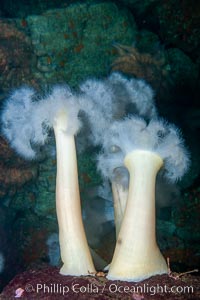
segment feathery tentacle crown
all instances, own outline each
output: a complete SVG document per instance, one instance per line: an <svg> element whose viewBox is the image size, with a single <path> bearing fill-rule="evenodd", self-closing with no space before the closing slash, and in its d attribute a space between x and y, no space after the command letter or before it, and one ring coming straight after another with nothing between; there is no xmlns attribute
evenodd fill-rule
<svg viewBox="0 0 200 300"><path fill-rule="evenodd" d="M110 75L106 80L98 80L90 79L85 81L80 87L81 94L79 99L81 108L86 114L91 124L92 136L91 140L95 144L100 144L106 130L114 120L118 120L122 118L126 115L126 106L132 103L134 107L133 112L145 118L150 119L157 116L153 98L154 94L150 86L142 80L134 79L128 79L116 72Z"/></svg>
<svg viewBox="0 0 200 300"><path fill-rule="evenodd" d="M75 134L78 130L80 126L80 123L78 118L79 106L78 102L68 86L55 86L49 94L42 99L37 99L35 91L31 88L27 87L23 87L13 92L4 105L2 116L2 130L3 134L8 140L13 148L22 156L28 159L33 159L36 155L36 145L44 145L48 138L49 129L53 127L56 120L56 117L59 112L64 110L67 116L66 134Z"/></svg>
<svg viewBox="0 0 200 300"><path fill-rule="evenodd" d="M184 146L182 138L178 129L173 125L168 124L164 120L160 119L151 120L148 125L145 120L138 117L128 117L123 120L113 122L109 129L109 132L105 132L103 143L103 152L99 155L98 162L98 167L104 176L109 178L113 176L113 170L124 166L124 159L127 154L135 150L144 150L153 152L159 155L164 161L163 173L166 178L173 182L181 178L187 170L189 165L189 156Z"/></svg>

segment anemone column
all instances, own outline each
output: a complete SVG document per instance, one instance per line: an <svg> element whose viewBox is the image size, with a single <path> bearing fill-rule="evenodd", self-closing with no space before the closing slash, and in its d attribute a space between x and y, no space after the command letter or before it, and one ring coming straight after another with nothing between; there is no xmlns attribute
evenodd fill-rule
<svg viewBox="0 0 200 300"><path fill-rule="evenodd" d="M118 238L118 236L120 229L127 201L128 192L126 188L119 184L113 181L112 184L113 203L114 205L114 216L116 232L116 238Z"/></svg>
<svg viewBox="0 0 200 300"><path fill-rule="evenodd" d="M87 275L95 271L90 252L87 242L82 220L81 207L80 200L78 179L77 162L75 145L74 136L66 133L66 125L68 120L66 113L60 113L55 119L54 129L56 141L57 159L56 197L56 205L59 228L59 236L61 255L62 262L64 263L60 271L61 274L66 275Z"/></svg>
<svg viewBox="0 0 200 300"><path fill-rule="evenodd" d="M157 245L155 230L155 183L157 173L163 164L163 160L155 153L148 151L136 150L126 155L124 162L130 173L130 178L128 199L124 217L122 223L117 242L113 258L108 275L108 279L132 281L140 281L153 275L167 273L167 267L166 262Z"/></svg>

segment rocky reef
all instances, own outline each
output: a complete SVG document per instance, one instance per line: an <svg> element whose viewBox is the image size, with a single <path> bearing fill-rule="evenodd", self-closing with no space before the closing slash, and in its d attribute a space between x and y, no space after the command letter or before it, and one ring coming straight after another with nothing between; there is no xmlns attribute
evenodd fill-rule
<svg viewBox="0 0 200 300"><path fill-rule="evenodd" d="M156 105L161 116L181 127L191 155L191 168L182 181L173 187L158 191L157 216L157 227L158 243L165 256L170 258L172 268L181 272L195 268L200 264L199 243L199 228L200 198L199 183L200 169L199 142L198 138L200 129L199 84L199 30L197 24L200 18L196 2L172 0L161 3L155 0L142 2L127 0L104 2L106 1L58 1L55 6L55 1L31 1L27 6L20 1L4 1L0 9L0 104L3 108L4 100L14 88L24 85L32 86L43 95L55 83L67 83L76 90L77 86L87 78L104 78L113 70L119 71L128 77L140 78L145 80L154 88ZM0 139L0 251L4 258L4 267L0 276L0 290L16 274L26 270L31 266L46 265L50 263L48 239L58 232L55 203L55 177L56 167L54 138L51 133L49 146L45 150L39 160L25 161L15 153L2 135ZM100 149L89 144L82 150L79 135L77 139L78 153L79 179L84 220L89 243L95 257L97 265L101 266L109 263L114 249L115 235L111 194L102 179L96 167L96 155ZM20 275L11 284L12 297L17 288L24 288ZM44 277L44 272L31 270L23 274L24 278L38 276ZM56 276L57 280L61 280L57 268L46 270L50 276ZM97 285L107 280L96 278L83 279L85 285L94 279ZM133 298L130 293L130 299L149 299L147 295L137 295ZM54 245L59 256L57 239ZM9 285L2 297L8 294ZM196 284L189 276L189 283ZM113 296L108 292L106 300ZM67 277L67 283L71 284L71 279ZM171 195L166 199L166 192ZM170 278L170 285L175 282ZM187 299L193 299L191 294Z"/></svg>

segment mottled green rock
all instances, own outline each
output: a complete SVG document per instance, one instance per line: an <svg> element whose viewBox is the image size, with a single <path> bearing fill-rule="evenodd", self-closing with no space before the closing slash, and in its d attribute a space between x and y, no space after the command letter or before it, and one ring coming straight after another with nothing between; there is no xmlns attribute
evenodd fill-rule
<svg viewBox="0 0 200 300"><path fill-rule="evenodd" d="M168 61L170 65L170 74L172 79L176 85L182 86L186 86L195 87L197 83L198 77L198 68L196 64L191 60L189 56L187 56L184 52L177 48L172 48L167 51Z"/></svg>
<svg viewBox="0 0 200 300"><path fill-rule="evenodd" d="M47 216L52 218L56 218L56 212L55 197L56 175L56 162L54 158L49 158L39 165L39 176L37 182L37 198L34 210L37 215L42 215Z"/></svg>
<svg viewBox="0 0 200 300"><path fill-rule="evenodd" d="M21 211L31 209L36 215L41 216L47 216L50 218L56 219L55 193L56 185L56 158L51 157L39 163L39 174L37 179L35 183L30 183L23 187L12 199L9 207L17 211ZM95 159L94 154L90 153L82 153L78 155L78 159L79 179L80 190L83 191L88 188L101 184L101 178L99 174L96 169L96 163Z"/></svg>
<svg viewBox="0 0 200 300"><path fill-rule="evenodd" d="M130 7L135 10L137 14L142 14L142 15L150 11L151 8L155 6L158 2L157 0L145 0L141 1L135 0L120 0L119 2L123 3L126 6Z"/></svg>
<svg viewBox="0 0 200 300"><path fill-rule="evenodd" d="M30 32L35 54L37 55L37 69L38 67L37 77L41 77L44 81L51 82L66 81L73 86L89 76L101 76L107 73L116 54L113 44L117 43L126 44L130 44L135 39L137 31L134 20L127 10L118 8L114 3L104 3L94 4L75 4L63 9L50 10L39 16L34 15L27 18L27 22Z"/></svg>
<svg viewBox="0 0 200 300"><path fill-rule="evenodd" d="M96 167L96 163L95 154L93 153L86 153L88 152L78 155L78 161L79 177L79 181L80 189L81 191L88 188L89 187L96 186L100 185L102 181L101 178L100 174L97 171Z"/></svg>
<svg viewBox="0 0 200 300"><path fill-rule="evenodd" d="M137 49L139 49L139 52L145 53L149 53L153 55L161 50L160 41L158 35L150 31L146 30L142 30L138 33L136 45Z"/></svg>

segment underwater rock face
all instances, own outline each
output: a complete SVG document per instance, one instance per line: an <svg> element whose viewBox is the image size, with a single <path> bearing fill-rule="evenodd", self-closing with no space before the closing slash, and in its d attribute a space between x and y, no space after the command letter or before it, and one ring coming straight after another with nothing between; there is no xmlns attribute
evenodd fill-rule
<svg viewBox="0 0 200 300"><path fill-rule="evenodd" d="M159 34L160 38L164 44L179 48L192 57L195 58L199 57L199 50L200 36L199 21L200 15L199 13L200 9L200 5L199 1L181 0L170 0L166 1L148 0L141 1L135 0L119 0L122 4L132 9L134 12L138 22L140 22L143 27L144 23L146 28L153 28L155 33Z"/></svg>
<svg viewBox="0 0 200 300"><path fill-rule="evenodd" d="M1 156L0 165L0 183L1 187L0 192L0 198L5 196L6 195L12 195L16 193L16 189L22 186L27 182L36 178L37 176L37 166L33 163L28 162L18 157L10 147L6 141L1 137L0 138L0 158Z"/></svg>
<svg viewBox="0 0 200 300"><path fill-rule="evenodd" d="M144 15L142 14L148 13L149 9L150 11L158 1L156 0L146 0L142 1L134 0L120 0L119 2L123 3L126 6L130 7L136 11L137 11L137 14Z"/></svg>
<svg viewBox="0 0 200 300"><path fill-rule="evenodd" d="M191 1L187 0L183 1L179 0L172 0L168 1L165 1L165 3L160 3L157 8L157 12L159 20L160 28L160 34L162 39L164 39L165 43L174 45L176 47L183 50L185 53L189 53L193 58L199 57L200 33L199 21L200 15L199 13L200 9L200 5L199 1Z"/></svg>
<svg viewBox="0 0 200 300"><path fill-rule="evenodd" d="M55 1L53 0L44 1L38 0L31 0L27 2L26 2L19 0L7 0L5 1L3 0L1 4L2 15L11 18L16 18L20 17L22 18L25 16L32 14L39 14L43 13L46 9L57 7L66 6L66 1L60 0ZM68 4L76 1L72 0L68 0L67 2L67 6Z"/></svg>
<svg viewBox="0 0 200 300"><path fill-rule="evenodd" d="M30 16L26 19L28 27L30 31L34 51L37 56L37 71L36 76L49 82L67 81L70 85L74 85L89 76L99 76L107 73L109 67L115 52L113 45L115 43L131 43L135 38L137 29L133 18L127 10L118 8L114 3L103 3L94 4L77 4L61 9L56 9L47 11L40 16Z"/></svg>
<svg viewBox="0 0 200 300"><path fill-rule="evenodd" d="M149 37L151 32L145 31L139 33L137 39L138 39L137 46L117 45L118 56L114 61L112 65L112 71L119 71L137 78L141 78L148 82L153 88L156 94L157 102L167 105L173 103L176 105L177 95L185 89L187 91L195 88L198 84L198 66L185 54L180 50L176 48L171 48L167 50L159 49L157 44L157 50L156 47L156 35L152 36L154 42L152 43Z"/></svg>
<svg viewBox="0 0 200 300"><path fill-rule="evenodd" d="M31 44L29 39L27 35L17 28L17 20L9 20L1 19L0 22L0 85L2 90L8 90L12 87L16 87L24 83L24 84L31 81L31 69L34 63L34 56L31 48Z"/></svg>

